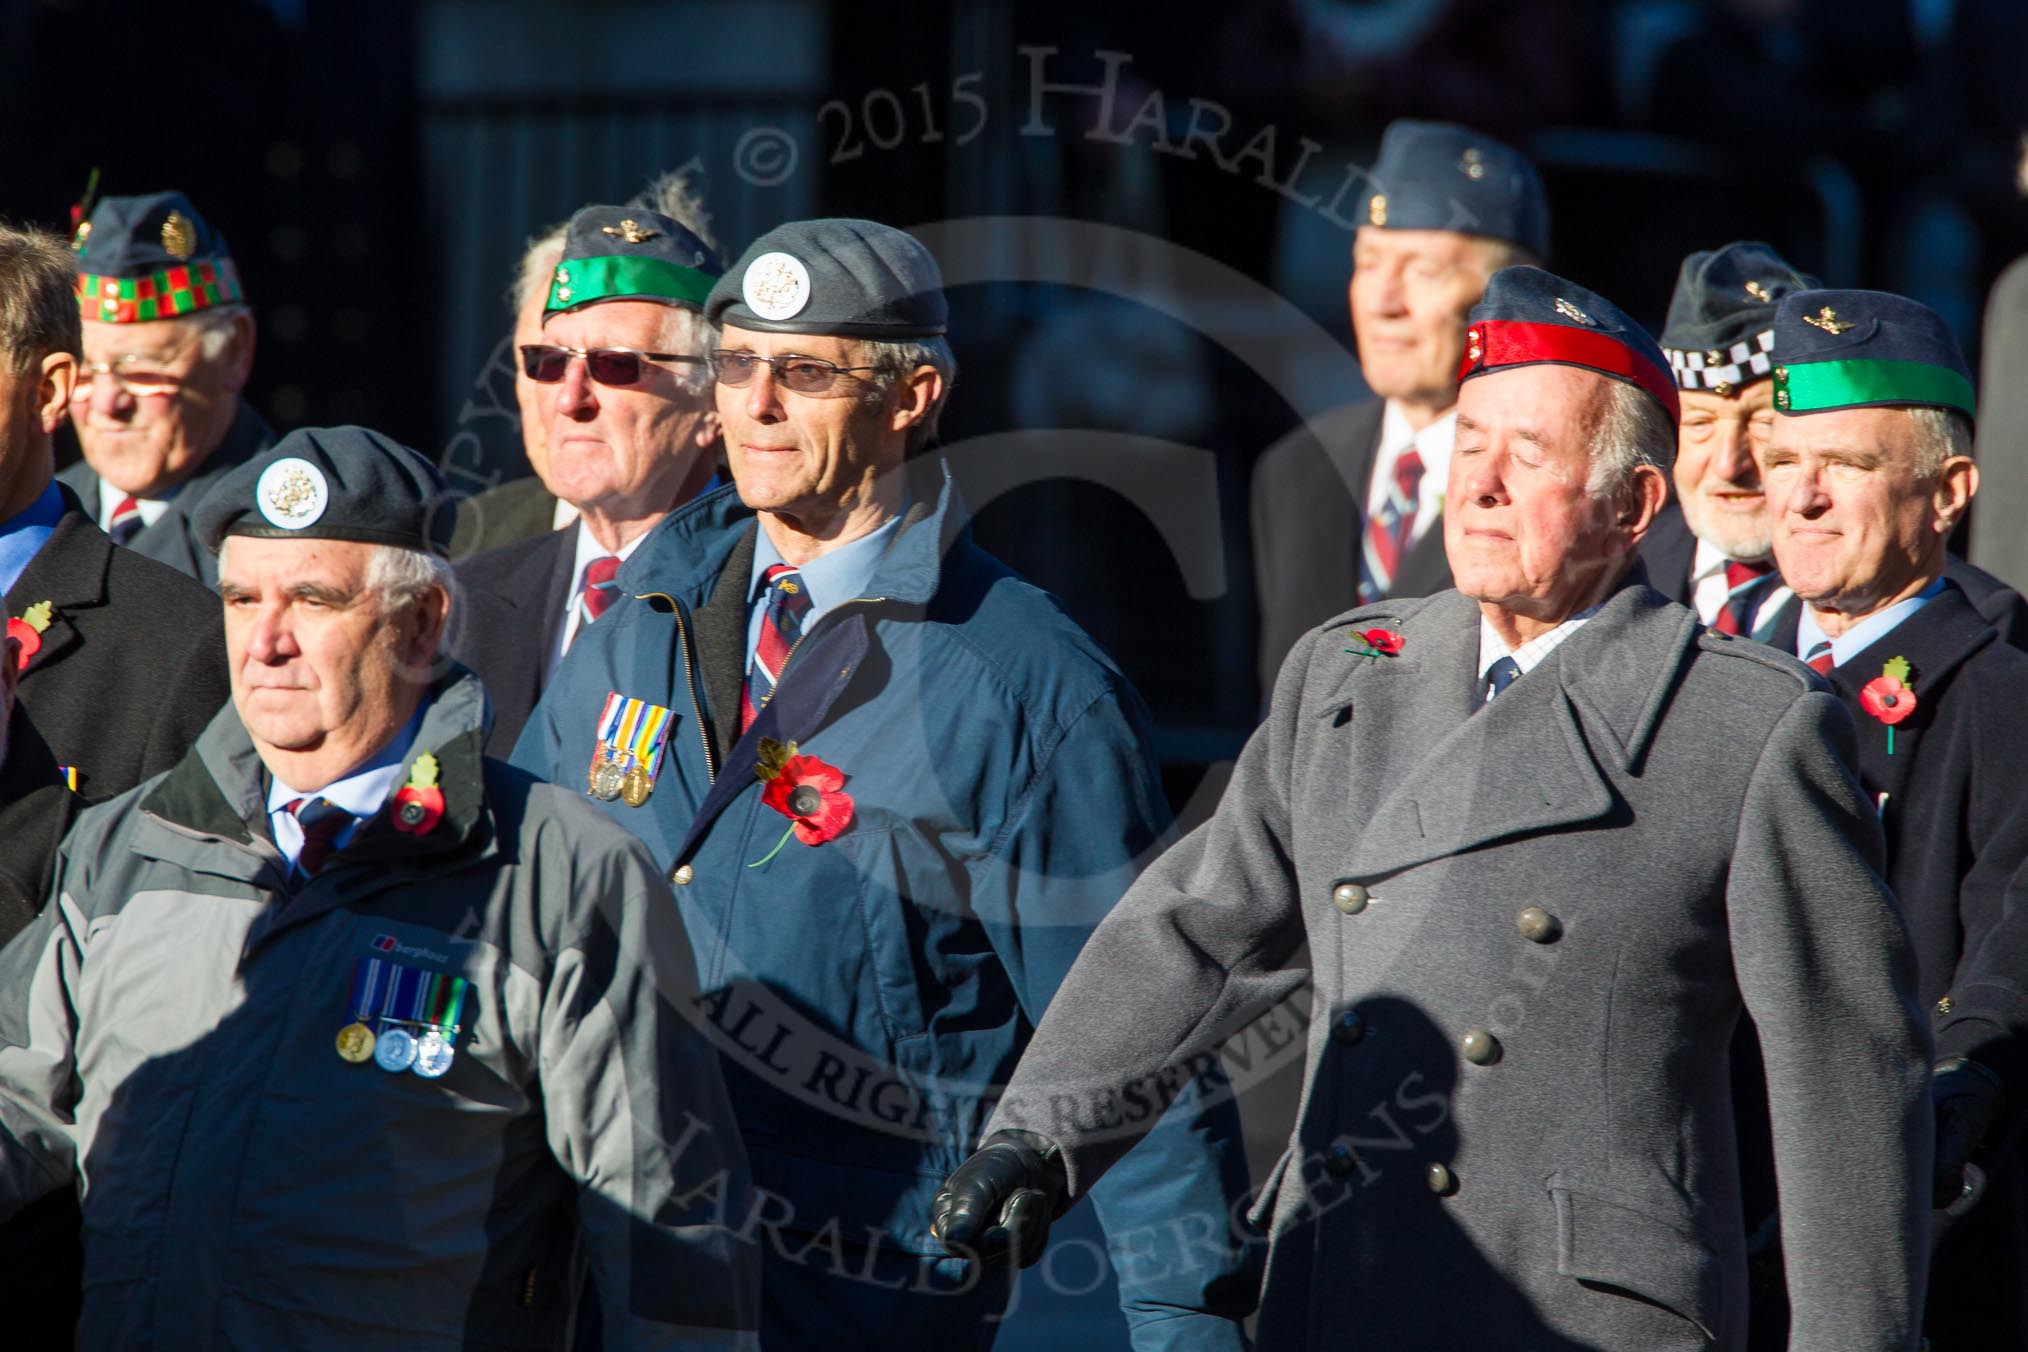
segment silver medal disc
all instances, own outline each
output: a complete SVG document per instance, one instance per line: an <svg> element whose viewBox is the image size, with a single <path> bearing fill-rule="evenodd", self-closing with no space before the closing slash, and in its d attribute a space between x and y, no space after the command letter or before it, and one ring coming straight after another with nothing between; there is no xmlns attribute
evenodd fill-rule
<svg viewBox="0 0 2028 1352"><path fill-rule="evenodd" d="M432 1030L427 1032L417 1041L412 1071L419 1076L427 1078L436 1078L445 1074L454 1062L455 1052L449 1040L438 1031Z"/></svg>
<svg viewBox="0 0 2028 1352"><path fill-rule="evenodd" d="M417 1042L414 1036L402 1028L389 1028L378 1035L374 1051L375 1062L382 1068L392 1073L398 1073L408 1069L417 1058Z"/></svg>
<svg viewBox="0 0 2028 1352"><path fill-rule="evenodd" d="M616 799L621 792L625 775L625 768L615 759L607 759L600 764L593 786L594 795L602 800L609 801Z"/></svg>

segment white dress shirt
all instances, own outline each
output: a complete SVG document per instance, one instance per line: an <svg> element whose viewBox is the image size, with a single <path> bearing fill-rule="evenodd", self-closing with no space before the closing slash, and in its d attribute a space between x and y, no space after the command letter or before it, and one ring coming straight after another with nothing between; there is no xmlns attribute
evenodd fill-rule
<svg viewBox="0 0 2028 1352"><path fill-rule="evenodd" d="M545 662L545 679L570 646L584 620L582 598L585 571L589 564L597 559L608 556L608 552L594 537L586 524L580 520L577 525L575 553L566 603ZM617 557L624 562L650 533L645 531L617 550Z"/></svg>
<svg viewBox="0 0 2028 1352"><path fill-rule="evenodd" d="M1502 658L1512 657L1521 674L1525 675L1544 660L1565 640L1603 608L1602 602L1571 617L1555 627L1511 650L1482 613L1481 620L1478 669L1482 694L1488 681L1491 667Z"/></svg>
<svg viewBox="0 0 2028 1352"><path fill-rule="evenodd" d="M98 484L99 500L97 518L100 528L110 532L114 515L119 505L128 495L101 478ZM169 497L159 499L141 498L136 499L144 529L153 525L165 514L177 490L172 488Z"/></svg>

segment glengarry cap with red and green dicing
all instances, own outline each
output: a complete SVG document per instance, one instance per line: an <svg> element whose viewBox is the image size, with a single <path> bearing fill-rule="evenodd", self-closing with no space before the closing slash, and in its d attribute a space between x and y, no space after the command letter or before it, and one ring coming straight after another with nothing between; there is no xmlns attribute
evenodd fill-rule
<svg viewBox="0 0 2028 1352"><path fill-rule="evenodd" d="M1782 299L1775 315L1774 362L1776 411L1789 416L1866 407L1937 407L1976 417L1976 397L1970 369L1945 321L1936 312L1910 298L1878 291L1820 289L1794 292Z"/></svg>
<svg viewBox="0 0 2028 1352"><path fill-rule="evenodd" d="M544 317L605 301L642 300L701 309L724 268L719 259L696 235L671 218L641 207L595 205L580 209L568 222L563 255L552 277Z"/></svg>
<svg viewBox="0 0 2028 1352"><path fill-rule="evenodd" d="M224 239L180 192L168 191L144 195L102 198L72 236L78 263L77 291L83 319L111 323L133 323L181 317L221 305L244 302L238 271Z"/></svg>

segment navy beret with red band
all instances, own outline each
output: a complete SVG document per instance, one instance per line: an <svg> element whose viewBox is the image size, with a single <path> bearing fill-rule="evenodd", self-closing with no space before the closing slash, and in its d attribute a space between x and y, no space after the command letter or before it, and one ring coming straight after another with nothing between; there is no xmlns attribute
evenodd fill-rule
<svg viewBox="0 0 2028 1352"><path fill-rule="evenodd" d="M1489 281L1482 300L1469 311L1466 352L1459 371L1460 381L1510 367L1549 363L1579 367L1631 384L1657 399L1673 421L1680 418L1680 400L1668 363L1655 339L1616 306L1587 289L1538 268L1521 266L1499 270Z"/></svg>

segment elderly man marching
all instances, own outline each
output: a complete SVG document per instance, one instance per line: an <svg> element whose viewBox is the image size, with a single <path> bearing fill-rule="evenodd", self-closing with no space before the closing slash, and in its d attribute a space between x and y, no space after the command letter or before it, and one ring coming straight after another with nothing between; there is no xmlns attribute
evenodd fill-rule
<svg viewBox="0 0 2028 1352"><path fill-rule="evenodd" d="M2018 1347L2028 1340L2028 1246L2020 1156L2010 1142L2028 1104L2028 727L2016 712L2028 690L2028 656L2007 645L1952 574L1945 542L1977 492L1978 470L1970 456L1975 409L1970 372L1942 318L1913 300L1873 291L1803 291L1783 301L1775 319L1775 423L1764 458L1776 558L1802 604L1778 638L1824 673L1859 725L1859 776L1885 827L1889 880L1908 918L1916 945L1919 996L1936 1021L1937 1203L1953 1209L1933 1274L1925 1327L1935 1348Z"/></svg>
<svg viewBox="0 0 2028 1352"><path fill-rule="evenodd" d="M955 373L937 265L911 236L867 220L818 220L784 225L757 240L711 292L706 318L722 327L717 400L734 485L676 510L620 571L624 599L574 644L516 748L515 763L584 789L645 840L678 885L765 1213L763 1342L772 1349L985 1348L1009 1293L1008 1274L950 1261L929 1225L935 1184L962 1160L992 1100L1085 938L1169 827L1151 756L1145 712L1126 678L1054 602L978 549L931 436ZM1236 1348L1253 1293L1226 1216L1246 1186L1233 1104L1205 1102L1187 1074L1139 1106L1151 1122L1173 1098L1178 1105L1097 1203L1119 1256L1121 1298L1138 1349Z"/></svg>
<svg viewBox="0 0 2028 1352"><path fill-rule="evenodd" d="M1501 271L1471 316L1445 525L1457 592L1357 609L1300 643L1213 819L1153 865L1091 940L1025 1054L980 1152L948 1182L941 1233L964 1244L1008 1228L1034 1251L1052 1211L1091 1188L1132 1140L1098 1115L1109 1095L1211 1047L1303 977L1282 965L1307 937L1316 987L1302 1119L1263 1205L1271 1243L1259 1336L1264 1348L1363 1345L1398 1349L1739 1348L1743 1336L1745 1268L1726 1051L1742 1008L1753 1012L1766 1048L1799 1350L1913 1349L1921 1302L1929 1199L1926 1023L1915 1005L1909 938L1880 874L1880 830L1850 771L1852 720L1803 667L1760 646L1718 635L1646 586L1632 556L1663 498L1678 404L1655 343L1606 301L1545 271Z"/></svg>
<svg viewBox="0 0 2028 1352"><path fill-rule="evenodd" d="M687 1020L694 964L668 893L644 849L578 800L479 755L485 703L476 679L456 665L431 679L451 598L440 559L453 517L428 461L361 428L300 431L222 479L196 512L197 529L218 552L233 700L177 767L84 814L64 846L55 899L0 957L0 1215L63 1186L83 1190L86 1302L76 1344L84 1349L398 1349L562 1346L588 1254L611 1348L748 1346L755 1317L757 1264L713 1214L740 1185L741 1153L709 1042Z"/></svg>
<svg viewBox="0 0 2028 1352"><path fill-rule="evenodd" d="M73 238L85 354L69 412L85 459L60 476L114 541L211 585L216 582L215 562L194 528L194 511L216 481L270 446L274 434L241 393L251 375L257 328L226 241L180 192L101 199Z"/></svg>

